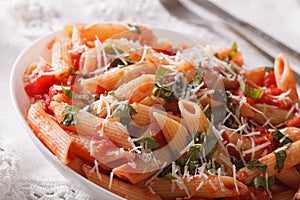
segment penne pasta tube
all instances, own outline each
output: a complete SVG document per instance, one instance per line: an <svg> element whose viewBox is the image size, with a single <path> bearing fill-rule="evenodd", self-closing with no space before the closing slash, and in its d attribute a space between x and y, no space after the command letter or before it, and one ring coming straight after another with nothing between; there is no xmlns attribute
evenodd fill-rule
<svg viewBox="0 0 300 200"><path fill-rule="evenodd" d="M300 185L300 173L293 167L284 170L274 177L283 183L287 186L294 190L297 190Z"/></svg>
<svg viewBox="0 0 300 200"><path fill-rule="evenodd" d="M176 159L168 146L166 146L162 148L155 151L151 154L144 153L136 155L135 159L128 163L114 169L114 174L121 178L129 181L134 184L138 183L147 179L156 173L160 171L166 166L168 166L172 161Z"/></svg>
<svg viewBox="0 0 300 200"><path fill-rule="evenodd" d="M190 141L188 141L188 137L189 135L187 129L182 125L178 122L163 114L158 112L153 112L153 115L157 122L161 128L164 136L171 150L176 154L180 155L184 153L183 151Z"/></svg>
<svg viewBox="0 0 300 200"><path fill-rule="evenodd" d="M131 116L132 119L135 124L139 126L145 126L149 124L153 121L153 112L158 112L166 115L172 119L178 122L181 122L181 118L178 117L174 115L167 113L163 109L159 109L162 107L156 106L152 106L152 107L138 103L134 103L130 105L135 109L137 113L136 114Z"/></svg>
<svg viewBox="0 0 300 200"><path fill-rule="evenodd" d="M178 104L179 106L180 111L183 118L183 121L185 125L191 134L195 131L203 132L207 130L210 124L204 113L198 104L195 103L187 100L180 100Z"/></svg>
<svg viewBox="0 0 300 200"><path fill-rule="evenodd" d="M41 104L37 103L31 105L28 111L27 120L28 123L37 137L55 154L62 163L67 164L72 160L72 156L70 151L70 147L72 143L72 138L55 122L51 116L44 111Z"/></svg>
<svg viewBox="0 0 300 200"><path fill-rule="evenodd" d="M127 83L139 77L143 74L154 74L157 68L157 65L153 64L148 64L143 63L139 64L134 64L126 67L120 68L114 69L116 70L111 70L97 76L90 78L81 80L81 85L83 86L90 91L94 93L97 89L97 87L100 87L107 91L110 91L115 89L121 85L125 83Z"/></svg>
<svg viewBox="0 0 300 200"><path fill-rule="evenodd" d="M287 96L289 97L292 104L298 103L299 102L299 98L298 96L296 82L292 71L289 63L285 57L281 54L276 57L274 67L275 78L277 86L277 87L285 92L288 92Z"/></svg>
<svg viewBox="0 0 300 200"><path fill-rule="evenodd" d="M113 121L105 119L99 118L87 112L81 110L76 114L77 120L77 124L66 127L70 130L76 131L79 135L86 136L96 137L97 138L105 136L115 144L120 147L127 149L131 149L132 147L131 143L128 141L129 135L128 131L123 125L118 122ZM56 119L60 122L63 120L64 116L61 112L69 105L55 102L51 102L51 103L49 108L54 112Z"/></svg>
<svg viewBox="0 0 300 200"><path fill-rule="evenodd" d="M160 178L156 181L150 183L150 186L154 192L160 196L165 199L188 198L212 198L233 197L237 196L240 194L244 194L248 192L247 186L240 182L235 180L231 177L227 176L220 176L222 177L214 176L203 177L197 176L192 176L189 181L187 178L181 179L169 180L165 178Z"/></svg>
<svg viewBox="0 0 300 200"><path fill-rule="evenodd" d="M282 170L284 170L290 168L299 163L300 163L300 158L298 155L300 151L300 141L295 141L297 142L293 142L285 151L286 153L286 157ZM266 173L267 173L269 177L274 176L278 174L278 170L276 167L276 158L274 153L273 152L269 154L260 158L259 160L262 165L266 165L267 166ZM249 169L245 167L238 171L237 176L238 180L242 181L243 183L250 184L256 176L258 176L262 173L256 168Z"/></svg>
<svg viewBox="0 0 300 200"><path fill-rule="evenodd" d="M295 195L295 199L298 200L300 199L300 188L299 186L298 190Z"/></svg>
<svg viewBox="0 0 300 200"><path fill-rule="evenodd" d="M291 190L287 190L287 191L282 192L272 195L272 200L291 200L295 198L295 191Z"/></svg>
<svg viewBox="0 0 300 200"><path fill-rule="evenodd" d="M288 136L291 140L296 141L300 140L300 128L294 127L287 127L279 130L285 135Z"/></svg>
<svg viewBox="0 0 300 200"><path fill-rule="evenodd" d="M106 175L101 173L97 174L96 172L91 171L91 167L87 165L83 165L83 170L87 178L98 185L124 198L132 200L138 200L142 199L147 200L153 200L158 199L156 200L162 199L157 195L152 193L148 190L123 182L116 178L111 179L110 181L110 177Z"/></svg>
<svg viewBox="0 0 300 200"><path fill-rule="evenodd" d="M73 160L66 165L76 172L82 176L85 176L84 172L82 168L82 167L85 163L83 159L82 161L82 159L77 157L76 155Z"/></svg>
<svg viewBox="0 0 300 200"><path fill-rule="evenodd" d="M88 162L93 163L95 159L96 158L92 156L89 149L90 147L90 140L86 138L82 137L77 136L79 135L71 134L70 137L71 137L73 141L70 149L76 156L82 159L83 159Z"/></svg>
<svg viewBox="0 0 300 200"><path fill-rule="evenodd" d="M114 94L116 98L124 98L130 102L128 103L139 102L142 100L146 97L151 95L153 88L155 84L155 75L145 74L133 80L131 80L131 81L120 86L120 87L115 90Z"/></svg>
<svg viewBox="0 0 300 200"><path fill-rule="evenodd" d="M72 64L70 55L68 51L69 49L66 43L67 42L63 42L59 41L61 42L55 42L52 47L52 54L51 61L51 65L55 72L55 76L57 80L61 80L69 75L71 68Z"/></svg>
<svg viewBox="0 0 300 200"><path fill-rule="evenodd" d="M163 105L165 103L163 99L158 97L152 96L148 96L146 97L142 100L140 102L141 104L149 106L152 106L156 104L160 104Z"/></svg>
<svg viewBox="0 0 300 200"><path fill-rule="evenodd" d="M150 30L144 26L138 25L131 25L136 27L140 30L140 34L139 34L134 31L132 31L131 27L123 24L115 24L111 23L103 24L96 24L90 25L82 24L78 23L80 24L73 24L65 25L64 30L71 36L75 27L79 30L81 34L82 40L91 45L90 43L94 42L97 37L101 42L103 42L110 38L126 38L126 39L135 41L137 40L141 42L143 44L151 45L155 45L157 43L157 39L151 30Z"/></svg>
<svg viewBox="0 0 300 200"><path fill-rule="evenodd" d="M293 117L293 113L292 115L289 115L289 110L278 108L278 107L265 104L257 104L251 109L254 111L255 111L253 116L250 117L250 119L257 123L262 125L266 123L266 121L267 121L275 126L281 124L286 121L292 118Z"/></svg>

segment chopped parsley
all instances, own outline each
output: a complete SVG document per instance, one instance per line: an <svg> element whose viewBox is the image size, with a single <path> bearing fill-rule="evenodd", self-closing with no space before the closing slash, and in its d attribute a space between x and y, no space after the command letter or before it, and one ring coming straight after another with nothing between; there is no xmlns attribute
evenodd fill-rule
<svg viewBox="0 0 300 200"><path fill-rule="evenodd" d="M273 134L273 139L275 143L275 144L277 147L282 145L286 145L286 144L294 142L290 139L290 138L286 136L277 129L276 129L274 133Z"/></svg>
<svg viewBox="0 0 300 200"><path fill-rule="evenodd" d="M253 185L256 187L262 187L266 189L270 189L275 182L275 178L273 177L268 177L268 180L266 180L266 177L262 176L257 176L253 181Z"/></svg>
<svg viewBox="0 0 300 200"><path fill-rule="evenodd" d="M290 143L287 144L281 147L276 149L274 152L276 159L276 164L274 168L274 169L278 169L278 172L279 174L284 165L284 163L286 159L286 152L285 150L292 144Z"/></svg>
<svg viewBox="0 0 300 200"><path fill-rule="evenodd" d="M150 150L155 149L159 147L159 145L155 140L153 137L148 134L145 135L141 138L135 140L134 142L136 146L141 146L145 149L146 149Z"/></svg>
<svg viewBox="0 0 300 200"><path fill-rule="evenodd" d="M239 78L240 86L240 87L244 94L254 99L260 99L262 96L264 92L265 91L261 88L254 88L245 83L243 79L242 81L242 78Z"/></svg>
<svg viewBox="0 0 300 200"><path fill-rule="evenodd" d="M78 123L77 116L76 116L80 109L80 108L75 106L69 105L62 111L62 115L63 114L65 115L63 121L60 122L61 124L66 126L70 126L74 124L77 124Z"/></svg>
<svg viewBox="0 0 300 200"><path fill-rule="evenodd" d="M256 158L252 160L246 164L246 167L249 169L251 169L255 167L261 171L263 173L265 173L267 168L267 165L262 165L258 159Z"/></svg>
<svg viewBox="0 0 300 200"><path fill-rule="evenodd" d="M74 99L83 100L98 100L98 97L94 96L96 95L88 94L79 94L70 89L68 89L62 85L61 85L64 96L65 95L70 98Z"/></svg>

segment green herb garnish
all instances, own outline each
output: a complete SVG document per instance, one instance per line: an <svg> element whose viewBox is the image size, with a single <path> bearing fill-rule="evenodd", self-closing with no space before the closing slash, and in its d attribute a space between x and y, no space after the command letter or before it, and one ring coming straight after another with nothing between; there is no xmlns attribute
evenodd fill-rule
<svg viewBox="0 0 300 200"><path fill-rule="evenodd" d="M201 82L203 78L204 72L199 68L197 68L193 78L190 83L191 86L193 87L197 87Z"/></svg>
<svg viewBox="0 0 300 200"><path fill-rule="evenodd" d="M267 165L262 165L258 159L256 158L252 160L246 164L246 167L249 169L251 169L255 167L259 169L260 171L264 173L265 171L266 173Z"/></svg>
<svg viewBox="0 0 300 200"><path fill-rule="evenodd" d="M214 130L212 126L211 125L208 129L207 134L206 134L204 139L203 142L203 148L206 155L208 157L214 152L218 144L218 139Z"/></svg>
<svg viewBox="0 0 300 200"><path fill-rule="evenodd" d="M284 165L284 163L286 159L286 152L285 150L292 144L290 143L287 144L281 147L276 149L274 152L276 159L276 164L274 168L274 169L278 169L278 172L279 174Z"/></svg>
<svg viewBox="0 0 300 200"><path fill-rule="evenodd" d="M61 124L66 126L70 126L74 124L77 124L78 123L77 116L76 116L80 109L80 108L75 106L69 105L62 111L62 115L63 114L65 115L63 121L60 122Z"/></svg>
<svg viewBox="0 0 300 200"><path fill-rule="evenodd" d="M262 96L264 92L265 91L261 88L254 88L246 84L242 79L243 78L239 78L240 86L240 87L244 94L254 99L260 99Z"/></svg>
<svg viewBox="0 0 300 200"><path fill-rule="evenodd" d="M114 111L110 117L110 118L114 118L118 117L120 118L120 122L124 125L127 126L131 120L131 115L137 114L136 110L130 105L127 103L121 103Z"/></svg>
<svg viewBox="0 0 300 200"><path fill-rule="evenodd" d="M146 149L150 150L155 149L159 147L159 145L155 140L153 137L148 134L145 135L141 138L137 139L134 141L135 145L139 146L143 146L144 149Z"/></svg>
<svg viewBox="0 0 300 200"><path fill-rule="evenodd" d="M104 49L105 53L113 55L116 55L117 53L122 54L125 52L120 49L114 46L114 48L112 45L108 45L104 47Z"/></svg>
<svg viewBox="0 0 300 200"><path fill-rule="evenodd" d="M169 102L174 100L175 98L174 93L169 87L163 86L158 85L160 84L155 84L155 85L152 92L153 96L159 97L164 99Z"/></svg>
<svg viewBox="0 0 300 200"><path fill-rule="evenodd" d="M170 173L166 174L165 176L163 176L169 180L176 180L177 178L173 175Z"/></svg>
<svg viewBox="0 0 300 200"><path fill-rule="evenodd" d="M61 85L64 96L65 95L70 98L74 99L83 100L98 100L98 97L94 96L96 95L88 94L79 94L75 92L70 89L65 88L63 85Z"/></svg>
<svg viewBox="0 0 300 200"><path fill-rule="evenodd" d="M129 29L134 32L140 35L142 33L140 27L137 26L132 24L128 24Z"/></svg>
<svg viewBox="0 0 300 200"><path fill-rule="evenodd" d="M232 48L232 52L228 55L230 60L236 55L238 48L237 44L235 41L232 45L231 50Z"/></svg>
<svg viewBox="0 0 300 200"><path fill-rule="evenodd" d="M290 138L286 136L277 129L276 129L273 135L273 139L275 143L276 146L286 145L286 144L294 142L290 139Z"/></svg>
<svg viewBox="0 0 300 200"><path fill-rule="evenodd" d="M268 67L268 66L264 68L265 70L265 72L273 72L274 71L274 67Z"/></svg>
<svg viewBox="0 0 300 200"><path fill-rule="evenodd" d="M267 179L263 176L257 176L253 181L253 185L256 187L262 187L266 189L270 189L271 187L275 182L275 178L273 177L268 177L268 180L265 180Z"/></svg>

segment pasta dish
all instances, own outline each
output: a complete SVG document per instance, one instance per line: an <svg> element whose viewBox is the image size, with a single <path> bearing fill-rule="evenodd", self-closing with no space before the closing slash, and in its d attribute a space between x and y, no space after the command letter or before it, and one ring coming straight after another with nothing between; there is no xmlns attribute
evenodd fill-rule
<svg viewBox="0 0 300 200"><path fill-rule="evenodd" d="M24 89L30 99L31 104L26 115L27 122L36 136L62 163L94 183L126 199L285 199L300 198L300 129L299 98L297 93L296 82L287 59L282 55L277 56L273 66L261 66L249 69L245 66L242 53L235 42L229 48L183 44L178 44L160 40L151 29L140 25L128 24L74 24L64 26L64 38L55 38L46 46L51 52L51 59L40 58L27 67L24 77Z"/></svg>

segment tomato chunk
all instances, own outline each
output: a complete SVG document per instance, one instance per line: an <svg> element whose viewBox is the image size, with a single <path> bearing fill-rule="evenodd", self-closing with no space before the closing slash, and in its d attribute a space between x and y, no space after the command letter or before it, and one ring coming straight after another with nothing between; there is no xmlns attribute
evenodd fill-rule
<svg viewBox="0 0 300 200"><path fill-rule="evenodd" d="M41 75L33 79L25 86L25 90L28 95L31 96L40 95L46 93L48 93L49 88L54 84L56 80L55 75Z"/></svg>

